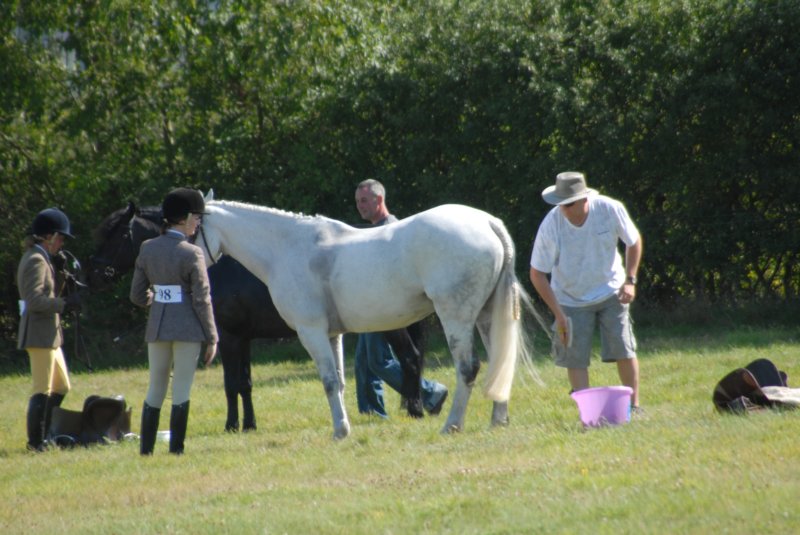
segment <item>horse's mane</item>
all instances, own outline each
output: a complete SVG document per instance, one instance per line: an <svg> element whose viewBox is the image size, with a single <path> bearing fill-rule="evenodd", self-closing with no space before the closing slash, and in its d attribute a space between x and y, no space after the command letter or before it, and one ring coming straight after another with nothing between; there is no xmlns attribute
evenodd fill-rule
<svg viewBox="0 0 800 535"><path fill-rule="evenodd" d="M104 243L110 235L122 222L121 220L130 207L124 207L114 211L101 222L91 233L93 241L98 245ZM160 226L162 217L161 206L148 206L146 207L136 207L133 217L139 217Z"/></svg>
<svg viewBox="0 0 800 535"><path fill-rule="evenodd" d="M137 208L135 216L142 218L154 223L160 224L163 218L162 210L160 206L148 206Z"/></svg>
<svg viewBox="0 0 800 535"><path fill-rule="evenodd" d="M329 218L318 215L310 215L282 210L281 209L247 203L238 201L222 200L212 200L209 204L213 206L229 207L275 215L290 217L299 220L329 220Z"/></svg>
<svg viewBox="0 0 800 535"><path fill-rule="evenodd" d="M123 207L115 211L108 216L92 231L92 239L98 245L103 243L112 230L118 226L122 217L127 212L127 207Z"/></svg>

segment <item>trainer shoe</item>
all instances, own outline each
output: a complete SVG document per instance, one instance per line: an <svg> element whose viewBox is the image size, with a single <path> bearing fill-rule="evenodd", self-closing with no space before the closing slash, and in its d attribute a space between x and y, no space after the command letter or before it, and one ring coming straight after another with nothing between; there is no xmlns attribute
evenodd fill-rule
<svg viewBox="0 0 800 535"><path fill-rule="evenodd" d="M438 415L441 411L444 403L448 395L448 391L446 387L439 383L437 383L430 395L424 401L424 407L428 414L432 416Z"/></svg>

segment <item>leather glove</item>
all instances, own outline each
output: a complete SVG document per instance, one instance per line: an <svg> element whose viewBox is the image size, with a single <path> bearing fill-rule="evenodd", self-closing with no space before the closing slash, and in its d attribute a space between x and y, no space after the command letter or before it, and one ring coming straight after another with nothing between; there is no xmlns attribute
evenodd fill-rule
<svg viewBox="0 0 800 535"><path fill-rule="evenodd" d="M81 309L81 298L79 293L75 292L68 295L64 298L64 307L63 312L65 313L74 311L78 313Z"/></svg>
<svg viewBox="0 0 800 535"><path fill-rule="evenodd" d="M61 250L55 254L50 257L51 262L53 266L57 272L62 272L66 270L67 266L67 257L65 253Z"/></svg>

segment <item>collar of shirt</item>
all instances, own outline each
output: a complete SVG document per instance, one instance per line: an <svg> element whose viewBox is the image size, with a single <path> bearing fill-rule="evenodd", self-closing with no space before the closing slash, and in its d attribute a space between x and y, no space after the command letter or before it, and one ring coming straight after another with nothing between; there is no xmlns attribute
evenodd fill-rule
<svg viewBox="0 0 800 535"><path fill-rule="evenodd" d="M382 226L396 221L396 218L392 215L394 214L388 214L386 217L372 224L373 227Z"/></svg>
<svg viewBox="0 0 800 535"><path fill-rule="evenodd" d="M55 275L55 268L52 263L50 253L43 247L38 242L33 246L38 249L42 252L45 259L52 273Z"/></svg>
<svg viewBox="0 0 800 535"><path fill-rule="evenodd" d="M175 236L185 240L187 238L186 235L179 231L172 229L167 229L166 232L167 234L171 234Z"/></svg>
<svg viewBox="0 0 800 535"><path fill-rule="evenodd" d="M48 260L49 262L50 255L48 251L43 247L39 244L34 244L34 247L37 248L44 253L45 256Z"/></svg>

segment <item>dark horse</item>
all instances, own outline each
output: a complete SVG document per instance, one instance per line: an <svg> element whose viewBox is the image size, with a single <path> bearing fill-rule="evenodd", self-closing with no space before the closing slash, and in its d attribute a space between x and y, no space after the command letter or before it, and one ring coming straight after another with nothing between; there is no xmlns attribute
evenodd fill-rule
<svg viewBox="0 0 800 535"><path fill-rule="evenodd" d="M66 297L72 294L84 295L88 288L85 282L85 274L77 257L67 250L62 248L59 252L51 257L52 264L55 270L56 294L61 297ZM89 371L93 371L91 356L85 342L81 325L81 305L77 309L73 309L68 312L62 313L62 318L69 316L73 327L73 337L74 347L71 355L83 364Z"/></svg>
<svg viewBox="0 0 800 535"><path fill-rule="evenodd" d="M227 407L226 431L236 431L239 427L238 397L242 398L242 430L257 429L252 400L251 360L250 343L255 338L280 339L296 337L296 332L287 325L276 309L266 285L230 256L224 256L208 269L215 320L219 336L218 350L222 361ZM130 202L127 207L115 211L102 222L93 233L97 248L91 259L88 280L91 289L102 289L132 269L142 241L159 235L162 220L160 207L137 207ZM386 337L398 356L404 376L402 393L409 416L423 417L420 383L423 364L422 348L423 326L421 321L403 329L386 332Z"/></svg>

